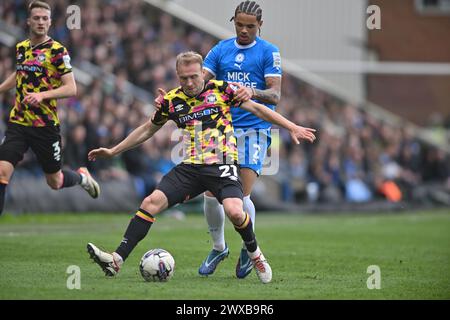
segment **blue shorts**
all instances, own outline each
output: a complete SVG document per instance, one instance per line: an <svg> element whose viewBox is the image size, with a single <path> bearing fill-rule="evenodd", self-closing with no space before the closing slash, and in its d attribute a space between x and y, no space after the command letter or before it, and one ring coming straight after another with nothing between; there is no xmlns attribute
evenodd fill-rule
<svg viewBox="0 0 450 320"><path fill-rule="evenodd" d="M247 129L235 128L234 133L237 140L238 148L238 162L241 168L249 168L256 172L258 176L260 175L268 149L271 144L271 129Z"/></svg>

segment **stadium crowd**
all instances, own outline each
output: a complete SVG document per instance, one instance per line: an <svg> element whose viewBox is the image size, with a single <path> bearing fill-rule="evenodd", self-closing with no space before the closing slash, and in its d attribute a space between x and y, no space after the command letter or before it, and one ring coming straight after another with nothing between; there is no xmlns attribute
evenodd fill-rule
<svg viewBox="0 0 450 320"><path fill-rule="evenodd" d="M81 9L81 30L69 30L66 25L66 9L71 3L67 0L49 1L53 8L50 35L68 48L74 67L83 66L88 62L100 68L103 73L88 84L78 83L78 97L59 101L59 113L63 130L64 162L71 167L86 166L102 181L113 179L133 179L138 193L143 196L151 191L162 176L172 168L171 153L173 142L169 139L175 126L165 126L151 141L123 154L118 160L87 162L87 152L95 147L113 145L123 139L127 133L147 119L152 113L151 101L141 101L128 93L127 81L155 95L157 87L168 89L177 86L174 58L182 51L195 50L204 56L218 40L139 1L77 1ZM276 110L296 123L317 129L318 141L314 144L292 145L287 132L280 130L280 171L274 178L279 183L281 200L288 202L318 201L323 202L366 202L374 199L432 201L441 201L434 195L450 191L450 157L439 149L419 142L410 127L392 126L375 118L365 111L284 73L282 83L282 98ZM26 30L26 0L16 0L0 5L0 18L8 25ZM15 68L14 49L3 45L0 49L0 79L5 79ZM0 125L0 138L3 137L6 120L14 99L13 92L0 96L0 115L4 121ZM16 175L38 174L38 163L30 152L20 165ZM109 74L115 74L113 85L102 80Z"/></svg>

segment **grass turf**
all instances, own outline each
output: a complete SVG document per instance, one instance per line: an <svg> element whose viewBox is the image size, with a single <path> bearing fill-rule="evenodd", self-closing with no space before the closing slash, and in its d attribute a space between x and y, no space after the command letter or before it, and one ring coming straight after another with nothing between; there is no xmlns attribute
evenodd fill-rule
<svg viewBox="0 0 450 320"><path fill-rule="evenodd" d="M101 214L80 214L1 216L0 221L0 299L248 299L450 299L450 213L441 211L393 214L292 215L275 213L271 214L259 214L256 223L257 238L262 249L271 264L274 273L272 284L262 285L253 271L245 280L238 280L233 273L240 249L240 239L227 220L226 238L230 248L230 256L220 264L214 275L201 278L196 271L212 246L203 216L199 214L189 214L184 221L161 215L144 240L138 245L116 278L106 278L98 267L88 257L86 246L88 241L110 250L115 249L121 239L130 217L125 215ZM161 247L172 253L176 261L175 275L168 283L148 283L143 281L138 270L139 260L146 250ZM69 275L65 272L70 265L79 266L81 271L81 290L69 290L66 286ZM368 290L366 282L369 276L366 269L371 265L378 265L381 271L381 289Z"/></svg>

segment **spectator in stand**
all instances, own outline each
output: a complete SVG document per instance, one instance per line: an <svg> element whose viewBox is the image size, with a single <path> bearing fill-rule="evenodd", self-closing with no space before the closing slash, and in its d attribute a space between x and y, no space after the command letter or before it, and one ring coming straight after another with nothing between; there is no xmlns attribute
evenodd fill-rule
<svg viewBox="0 0 450 320"><path fill-rule="evenodd" d="M174 59L178 53L187 50L198 50L204 57L218 40L140 1L98 1L78 0L76 4L81 7L82 30L68 30L65 24L66 9L72 2L68 0L47 0L53 9L51 36L63 42L71 54L72 65L87 70L95 69L116 75L114 83L106 82L107 74L100 76L87 85L77 83L78 97L58 101L63 141L67 141L64 165L83 165L86 159L82 159L83 149L93 149L110 142L111 133L125 134L145 121L151 112L143 103L130 97L127 80L145 90L153 90L158 87L177 87ZM386 200L386 195L380 192L380 188L387 180L395 183L401 192L404 200L431 199L434 192L421 192L429 185L445 191L446 180L450 189L449 167L449 155L418 141L410 129L384 123L356 106L344 102L319 89L285 74L282 83L282 98L276 110L295 122L319 129L319 138L315 146L309 145L293 146L284 132L280 131L284 168L279 184L283 199L298 203L304 200L309 185L317 184L319 201L337 201L345 198L347 189L353 194L365 195L362 200L367 201L377 196ZM88 164L88 169L106 179L125 178L141 179L140 190L149 189L172 166L170 153L175 143L169 143L173 127L166 125L150 143L142 145L142 162L133 169L135 156L126 154L113 162L103 161ZM28 0L3 1L0 10L0 19L9 26L24 29ZM15 70L14 50L3 45L0 48L0 78L4 79ZM5 92L0 98L0 138L3 138L6 122L14 96L14 92ZM36 160L31 154L26 154L24 160L18 167L17 175L39 172ZM433 114L430 120L434 131L440 139L445 139L444 130L450 123ZM80 125L85 128L85 138L82 142L83 134ZM120 121L124 128L116 125Z"/></svg>

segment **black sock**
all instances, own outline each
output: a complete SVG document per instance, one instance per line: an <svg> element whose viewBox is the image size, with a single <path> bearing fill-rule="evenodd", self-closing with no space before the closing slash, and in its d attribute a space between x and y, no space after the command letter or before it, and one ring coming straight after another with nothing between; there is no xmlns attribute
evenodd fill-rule
<svg viewBox="0 0 450 320"><path fill-rule="evenodd" d="M0 184L0 215L2 214L4 206L5 194L7 184L1 183Z"/></svg>
<svg viewBox="0 0 450 320"><path fill-rule="evenodd" d="M253 231L252 221L247 213L245 213L245 218L243 223L239 226L234 225L235 230L240 234L248 251L251 252L255 252L257 248L257 243L255 235Z"/></svg>
<svg viewBox="0 0 450 320"><path fill-rule="evenodd" d="M63 183L61 188L71 187L75 185L80 184L82 180L82 177L80 173L70 170L63 169L62 171L63 175Z"/></svg>
<svg viewBox="0 0 450 320"><path fill-rule="evenodd" d="M115 252L121 256L124 262L135 247L147 234L155 219L151 214L144 210L140 208L136 213L136 214L131 220L125 233L122 241L118 247Z"/></svg>

